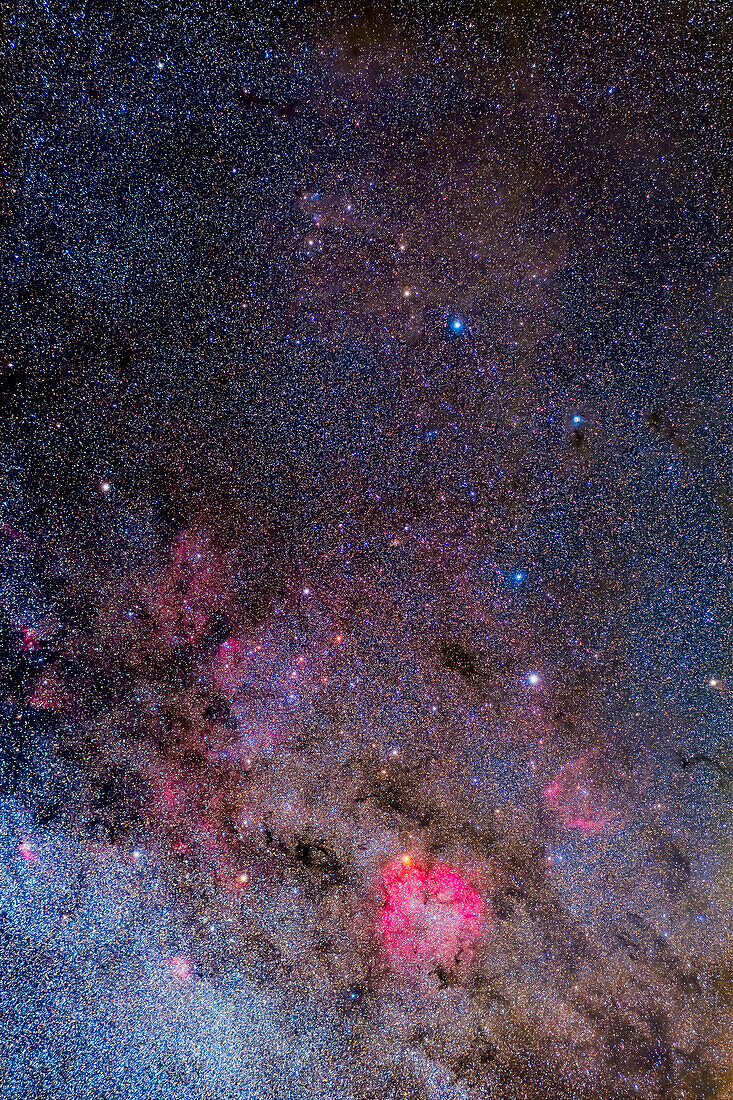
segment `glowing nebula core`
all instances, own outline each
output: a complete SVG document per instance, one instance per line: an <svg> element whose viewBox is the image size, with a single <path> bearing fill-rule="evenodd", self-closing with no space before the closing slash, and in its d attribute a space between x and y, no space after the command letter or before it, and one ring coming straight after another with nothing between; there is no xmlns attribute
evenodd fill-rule
<svg viewBox="0 0 733 1100"><path fill-rule="evenodd" d="M450 971L469 962L485 924L485 905L476 890L453 869L438 862L428 867L414 862L408 855L388 866L382 875L383 906L377 923L386 953L394 965L418 970L439 968Z"/></svg>

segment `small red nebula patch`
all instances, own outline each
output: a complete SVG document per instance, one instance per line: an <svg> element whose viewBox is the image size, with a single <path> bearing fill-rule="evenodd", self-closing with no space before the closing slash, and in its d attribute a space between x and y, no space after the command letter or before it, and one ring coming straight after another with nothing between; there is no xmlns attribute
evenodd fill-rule
<svg viewBox="0 0 733 1100"><path fill-rule="evenodd" d="M190 961L180 956L171 956L166 959L165 963L172 976L182 982L187 982L191 980L193 973L192 965Z"/></svg>
<svg viewBox="0 0 733 1100"><path fill-rule="evenodd" d="M23 652L33 652L39 648L39 639L36 630L31 627L23 626L20 628L21 640L21 647Z"/></svg>
<svg viewBox="0 0 733 1100"><path fill-rule="evenodd" d="M543 791L545 804L561 828L580 832L589 836L613 832L623 827L625 819L624 806L624 786L628 784L628 776L613 772L608 763L602 759L597 749L593 749L564 765Z"/></svg>
<svg viewBox="0 0 733 1100"><path fill-rule="evenodd" d="M28 839L23 839L18 846L18 850L21 857L28 863L36 863L38 859L37 853Z"/></svg>
<svg viewBox="0 0 733 1100"><path fill-rule="evenodd" d="M485 922L485 905L479 894L458 872L443 864L423 865L404 855L384 870L382 877L383 906L378 921L378 927L387 955L394 964L420 969L440 968L449 971L464 967L469 963Z"/></svg>

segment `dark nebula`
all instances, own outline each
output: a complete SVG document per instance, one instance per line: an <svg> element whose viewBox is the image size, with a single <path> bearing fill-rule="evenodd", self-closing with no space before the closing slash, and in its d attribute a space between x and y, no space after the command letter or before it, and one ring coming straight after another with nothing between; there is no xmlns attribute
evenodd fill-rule
<svg viewBox="0 0 733 1100"><path fill-rule="evenodd" d="M592 3L230 4L19 0L6 8L2 34L2 344L0 360L0 1096L13 1100L718 1100L733 1098L733 995L731 665L730 64L733 18L726 4Z"/></svg>

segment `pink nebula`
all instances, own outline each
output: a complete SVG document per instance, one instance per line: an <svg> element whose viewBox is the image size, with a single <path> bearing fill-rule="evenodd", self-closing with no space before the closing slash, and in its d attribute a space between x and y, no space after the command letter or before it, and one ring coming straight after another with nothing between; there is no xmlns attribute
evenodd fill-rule
<svg viewBox="0 0 733 1100"><path fill-rule="evenodd" d="M285 615L267 624L263 624L248 636L231 636L219 645L208 662L208 668L214 685L229 704L236 724L237 737L224 746L214 746L215 757L242 766L252 752L270 751L292 734L302 714L307 713L319 691L327 681L326 662L330 652L320 630L307 637L298 631L296 622Z"/></svg>
<svg viewBox="0 0 733 1100"><path fill-rule="evenodd" d="M37 862L38 857L37 854L29 840L23 839L18 846L19 853L26 862L33 863Z"/></svg>
<svg viewBox="0 0 733 1100"><path fill-rule="evenodd" d="M469 962L484 925L485 905L477 891L454 870L444 864L422 865L407 855L388 866L382 874L383 905L378 921L378 927L386 952L393 963L412 969L431 969L435 967L452 970Z"/></svg>
<svg viewBox="0 0 733 1100"><path fill-rule="evenodd" d="M590 836L611 832L623 827L625 821L624 804L624 789L629 777L619 769L614 770L610 762L602 757L598 748L594 748L565 764L543 791L545 805L560 826L565 829L578 831Z"/></svg>
<svg viewBox="0 0 733 1100"><path fill-rule="evenodd" d="M21 646L23 652L33 652L39 648L39 637L35 628L27 626L20 626Z"/></svg>
<svg viewBox="0 0 733 1100"><path fill-rule="evenodd" d="M171 561L155 579L148 603L159 647L168 650L186 643L193 644L202 641L210 629L214 614L231 611L235 604L233 583L226 556L215 548L205 535L182 532L177 541Z"/></svg>
<svg viewBox="0 0 733 1100"><path fill-rule="evenodd" d="M187 959L180 956L171 956L166 959L165 963L171 975L182 982L186 982L190 981L193 975L193 968L191 962Z"/></svg>

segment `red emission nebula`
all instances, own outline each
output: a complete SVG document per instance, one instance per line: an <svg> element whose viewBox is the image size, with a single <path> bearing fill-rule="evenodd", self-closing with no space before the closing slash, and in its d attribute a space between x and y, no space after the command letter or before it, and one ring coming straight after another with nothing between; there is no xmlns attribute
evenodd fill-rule
<svg viewBox="0 0 733 1100"><path fill-rule="evenodd" d="M383 900L378 926L384 948L391 963L401 969L421 971L435 969L451 971L468 966L485 924L485 905L478 893L457 871L441 863L426 866L406 855L384 868L381 881Z"/></svg>

